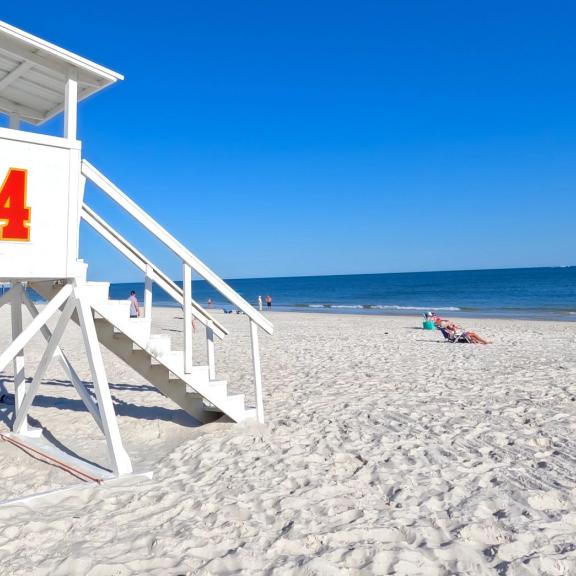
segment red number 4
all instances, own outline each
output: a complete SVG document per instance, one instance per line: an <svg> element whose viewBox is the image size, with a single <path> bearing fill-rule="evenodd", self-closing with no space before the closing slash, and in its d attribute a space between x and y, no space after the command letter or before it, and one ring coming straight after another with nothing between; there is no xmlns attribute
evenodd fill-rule
<svg viewBox="0 0 576 576"><path fill-rule="evenodd" d="M0 240L30 241L30 226L31 208L26 205L27 177L27 170L14 168L10 168L0 190Z"/></svg>

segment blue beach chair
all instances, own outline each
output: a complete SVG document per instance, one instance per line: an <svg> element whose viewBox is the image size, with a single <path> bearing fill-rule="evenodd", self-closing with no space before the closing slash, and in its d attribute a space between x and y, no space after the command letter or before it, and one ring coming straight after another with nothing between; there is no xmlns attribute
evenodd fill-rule
<svg viewBox="0 0 576 576"><path fill-rule="evenodd" d="M457 333L453 333L446 329L442 327L438 327L438 329L442 334L444 336L445 340L451 343L471 343L467 336L465 332Z"/></svg>

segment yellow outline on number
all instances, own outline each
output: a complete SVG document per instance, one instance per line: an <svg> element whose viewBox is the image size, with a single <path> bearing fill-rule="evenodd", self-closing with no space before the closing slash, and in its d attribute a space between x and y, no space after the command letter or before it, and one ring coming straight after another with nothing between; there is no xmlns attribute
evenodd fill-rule
<svg viewBox="0 0 576 576"><path fill-rule="evenodd" d="M23 208L28 210L29 217L23 220L24 227L27 231L27 238L8 238L4 237L4 229L10 220L4 218L0 218L0 241L23 242L30 242L30 237L31 231L30 226L31 220L32 208L27 205L27 191L28 169L14 168L10 167L0 189L0 193L3 191L6 184L13 171L24 173L24 189Z"/></svg>

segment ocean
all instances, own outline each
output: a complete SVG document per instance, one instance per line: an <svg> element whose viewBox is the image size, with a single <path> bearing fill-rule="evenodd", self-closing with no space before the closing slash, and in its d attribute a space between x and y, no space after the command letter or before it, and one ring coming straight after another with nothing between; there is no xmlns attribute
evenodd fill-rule
<svg viewBox="0 0 576 576"><path fill-rule="evenodd" d="M376 274L236 279L226 281L249 302L256 306L258 296L272 295L274 311L303 311L329 313L382 314L418 314L433 310L444 316L463 317L467 316L576 321L576 266L563 267ZM193 298L206 307L209 298L215 308L231 306L204 281L193 281ZM130 290L135 290L140 300L143 299L144 283L111 284L110 298L128 298ZM154 285L153 305L176 306L174 302L158 287Z"/></svg>

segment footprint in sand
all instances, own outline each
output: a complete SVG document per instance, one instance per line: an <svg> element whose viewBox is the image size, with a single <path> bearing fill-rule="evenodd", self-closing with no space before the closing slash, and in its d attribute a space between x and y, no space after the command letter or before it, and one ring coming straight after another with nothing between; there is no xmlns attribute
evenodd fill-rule
<svg viewBox="0 0 576 576"><path fill-rule="evenodd" d="M508 540L508 537L505 531L494 524L490 523L474 523L466 526L460 531L460 535L465 541L481 543L487 545L505 544Z"/></svg>
<svg viewBox="0 0 576 576"><path fill-rule="evenodd" d="M548 491L546 492L536 493L528 497L529 504L536 510L560 510L565 508L567 503L564 495L559 492L553 491Z"/></svg>

